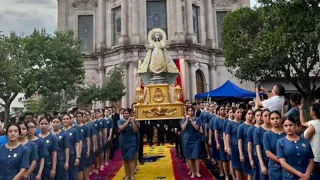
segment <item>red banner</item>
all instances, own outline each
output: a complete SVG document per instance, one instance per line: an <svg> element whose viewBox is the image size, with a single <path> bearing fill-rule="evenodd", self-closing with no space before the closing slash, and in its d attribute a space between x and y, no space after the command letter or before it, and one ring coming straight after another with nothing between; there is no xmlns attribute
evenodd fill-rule
<svg viewBox="0 0 320 180"><path fill-rule="evenodd" d="M180 74L177 79L176 82L178 86L179 84L182 89L183 87L182 85L181 72L180 59L175 59L174 61L178 69ZM183 96L184 98L183 91L181 91L181 100L180 98L181 102L184 102L184 100Z"/></svg>

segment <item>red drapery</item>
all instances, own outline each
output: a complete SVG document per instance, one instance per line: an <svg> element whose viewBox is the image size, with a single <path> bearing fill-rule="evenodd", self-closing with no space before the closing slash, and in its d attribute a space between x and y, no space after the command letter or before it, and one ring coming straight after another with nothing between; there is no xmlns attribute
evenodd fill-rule
<svg viewBox="0 0 320 180"><path fill-rule="evenodd" d="M180 74L177 79L177 85L180 85L181 88L183 88L182 84L181 73L180 59L175 59L174 61L178 69ZM180 97L181 102L184 102L184 98L182 97L184 97L183 92L182 90L181 92L181 99Z"/></svg>

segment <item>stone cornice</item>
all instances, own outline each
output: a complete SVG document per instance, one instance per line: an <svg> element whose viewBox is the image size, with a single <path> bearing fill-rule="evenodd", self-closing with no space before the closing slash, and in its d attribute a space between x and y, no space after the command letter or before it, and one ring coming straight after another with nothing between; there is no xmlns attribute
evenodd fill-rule
<svg viewBox="0 0 320 180"><path fill-rule="evenodd" d="M100 52L93 53L90 55L84 55L84 57L88 58L97 57L100 55L104 55L105 57L110 56L114 54L118 54L121 51L128 52L132 52L133 50L138 51L146 51L146 49L145 45L128 45L126 46L115 46L111 48L105 48ZM196 44L191 45L183 44L171 44L168 46L168 50L174 50L179 51L177 50L192 51L197 51L201 53L208 54L213 54L217 56L222 56L222 51L218 49L210 49L202 45Z"/></svg>

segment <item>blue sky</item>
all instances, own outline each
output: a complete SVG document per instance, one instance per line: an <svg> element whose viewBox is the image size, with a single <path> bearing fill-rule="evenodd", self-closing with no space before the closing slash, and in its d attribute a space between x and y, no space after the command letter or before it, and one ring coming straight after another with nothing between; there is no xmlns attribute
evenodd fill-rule
<svg viewBox="0 0 320 180"><path fill-rule="evenodd" d="M57 0L1 0L0 13L0 31L2 31L2 34L7 35L14 30L19 35L23 34L27 34L31 33L34 28L40 29L41 28L46 28L47 32L52 33L56 30L57 26ZM251 6L252 7L257 4L257 0L250 0Z"/></svg>

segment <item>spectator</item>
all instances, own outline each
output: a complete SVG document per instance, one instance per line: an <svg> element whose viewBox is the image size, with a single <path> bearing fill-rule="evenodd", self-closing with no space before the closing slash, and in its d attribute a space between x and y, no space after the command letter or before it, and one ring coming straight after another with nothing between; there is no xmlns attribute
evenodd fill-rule
<svg viewBox="0 0 320 180"><path fill-rule="evenodd" d="M289 116L291 116L295 118L299 118L299 113L300 115L298 105L302 104L301 103L301 95L297 93L293 93L295 94L291 94L289 98L290 103L291 107L291 109L287 112L285 114L285 106L287 103L287 101L285 100L282 107L282 116L285 118Z"/></svg>
<svg viewBox="0 0 320 180"><path fill-rule="evenodd" d="M256 92L256 102L258 106L262 108L266 108L272 111L277 110L275 111L281 112L283 103L284 101L284 97L285 89L282 85L278 84L272 88L271 94L262 87L259 90L257 87ZM259 93L262 92L268 96L268 99L263 101L262 101Z"/></svg>

